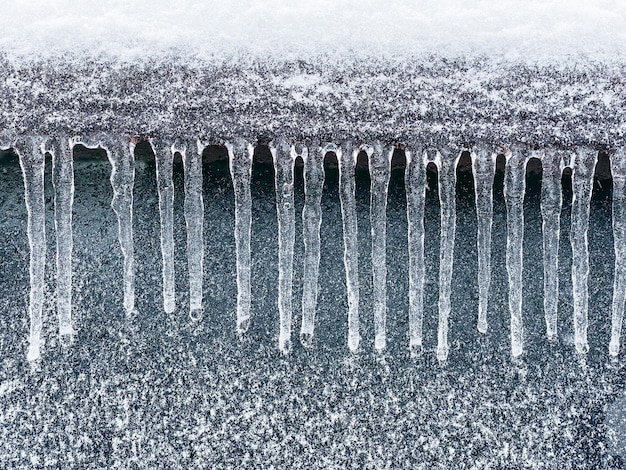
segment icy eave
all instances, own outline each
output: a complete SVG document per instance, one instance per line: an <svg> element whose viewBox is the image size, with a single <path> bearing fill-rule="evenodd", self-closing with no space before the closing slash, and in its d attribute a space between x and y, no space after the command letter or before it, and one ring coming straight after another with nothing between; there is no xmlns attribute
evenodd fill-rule
<svg viewBox="0 0 626 470"><path fill-rule="evenodd" d="M584 144L611 146L622 145L626 128L626 61L600 61L582 58L564 63L539 64L501 59L433 56L362 57L311 56L306 59L285 59L233 56L215 60L172 56L125 62L114 57L73 55L19 58L0 56L0 98L3 103L0 122L4 134L74 135L93 132L142 133L166 137L192 135L212 139L228 139L238 135L251 139L261 134L338 141L346 138L421 141L425 143L485 141L565 146Z"/></svg>

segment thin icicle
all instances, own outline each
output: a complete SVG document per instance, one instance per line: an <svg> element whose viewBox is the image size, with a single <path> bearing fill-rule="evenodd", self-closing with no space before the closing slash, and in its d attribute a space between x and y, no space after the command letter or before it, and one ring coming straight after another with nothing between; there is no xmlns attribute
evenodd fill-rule
<svg viewBox="0 0 626 470"><path fill-rule="evenodd" d="M318 278L320 258L320 229L322 218L321 201L325 176L323 165L326 149L313 147L310 152L303 148L305 202L302 214L304 248L304 261L302 307L302 323L300 337L303 345L311 347L314 333L318 286Z"/></svg>
<svg viewBox="0 0 626 470"><path fill-rule="evenodd" d="M560 232L560 216L562 208L562 189L561 184L563 165L561 154L553 149L547 149L544 154L542 160L543 174L542 178L541 203L543 242L544 288L544 308L547 336L551 341L557 338L558 287L558 259Z"/></svg>
<svg viewBox="0 0 626 470"><path fill-rule="evenodd" d="M519 152L512 153L509 149L504 149L507 163L505 171L504 192L507 210L507 237L506 264L508 276L510 321L511 350L513 357L519 357L523 352L524 339L522 312L522 287L523 257L522 253L524 230L524 215L525 175L527 158Z"/></svg>
<svg viewBox="0 0 626 470"><path fill-rule="evenodd" d="M135 145L132 141L128 147L119 139L106 138L100 142L100 147L104 149L112 166L110 181L113 191L111 206L116 214L118 221L118 237L124 260L123 278L124 290L123 306L128 314L133 313L135 308L134 263L133 220L133 191L135 172L134 149Z"/></svg>
<svg viewBox="0 0 626 470"><path fill-rule="evenodd" d="M575 156L575 161L572 173L572 187L573 191L572 204L570 240L572 249L572 277L574 308L574 326L576 351L580 353L587 353L589 349L587 338L588 320L588 288L589 258L587 238L587 234L589 223L589 214L594 172L597 159L597 151L590 148L579 148Z"/></svg>
<svg viewBox="0 0 626 470"><path fill-rule="evenodd" d="M359 290L358 267L358 231L356 211L355 188L355 166L359 150L353 148L352 142L345 142L342 147L335 150L338 159L340 180L339 182L342 217L344 248L344 262L346 274L347 299L348 303L348 347L353 352L357 350L360 342L359 323Z"/></svg>
<svg viewBox="0 0 626 470"><path fill-rule="evenodd" d="M611 330L611 337L609 347L609 353L613 356L617 356L620 349L620 338L624 313L624 304L626 300L626 153L623 148L619 148L610 158L613 183L613 195L612 218L614 242L615 262Z"/></svg>
<svg viewBox="0 0 626 470"><path fill-rule="evenodd" d="M440 203L440 217L441 221L440 250L439 295L438 308L439 312L437 357L440 361L444 361L448 358L449 348L448 339L449 317L451 309L451 286L453 270L453 259L455 239L456 219L456 169L460 154L456 155L452 149L442 148L443 153L437 152L435 160L439 170L438 174L439 178L438 183Z"/></svg>
<svg viewBox="0 0 626 470"><path fill-rule="evenodd" d="M425 267L424 256L424 213L426 178L424 155L418 147L413 152L406 150L406 159L405 182L407 205L408 239L409 269L409 347L412 354L417 354L422 351L423 343L423 306Z"/></svg>
<svg viewBox="0 0 626 470"><path fill-rule="evenodd" d="M203 240L203 231L204 211L202 189L202 151L199 142L190 141L186 143L177 142L171 148L172 155L177 152L182 155L184 174L184 190L185 196L184 207L187 235L187 249L189 280L189 315L192 320L196 321L200 320L203 314L202 298L203 262L204 253Z"/></svg>
<svg viewBox="0 0 626 470"><path fill-rule="evenodd" d="M173 154L171 150L171 145L163 142L156 142L151 140L150 143L155 156L157 188L159 200L159 211L161 231L160 240L162 259L162 276L163 308L166 313L173 313L176 307L175 290L175 282L173 224L174 185L173 180Z"/></svg>
<svg viewBox="0 0 626 470"><path fill-rule="evenodd" d="M493 215L493 184L497 154L487 147L480 146L472 153L472 163L475 186L475 197L478 227L477 232L478 267L479 306L477 327L479 332L486 333L488 327L487 314L491 277L491 238Z"/></svg>
<svg viewBox="0 0 626 470"><path fill-rule="evenodd" d="M43 342L41 337L42 329L42 313L44 298L44 279L46 248L44 192L44 173L45 159L36 140L32 137L19 145L17 150L23 175L25 190L25 202L27 210L27 233L30 250L30 264L29 268L30 280L29 314L30 322L29 346L27 354L28 361L34 361L40 358L40 352Z"/></svg>
<svg viewBox="0 0 626 470"><path fill-rule="evenodd" d="M280 320L279 347L283 352L287 352L291 349L292 297L293 259L295 236L295 216L293 182L294 175L295 149L287 143L286 139L279 139L276 148L271 147L275 170L275 183L279 237L278 263L279 271L278 304Z"/></svg>
<svg viewBox="0 0 626 470"><path fill-rule="evenodd" d="M390 163L393 150L385 152L381 143L376 141L373 148L368 146L362 148L368 155L370 174L370 215L372 246L373 305L375 335L375 349L380 351L386 348L386 326L387 300L386 277L387 273L386 260L386 217L387 197L390 174Z"/></svg>
<svg viewBox="0 0 626 470"><path fill-rule="evenodd" d="M241 335L249 329L251 306L251 250L250 245L251 235L252 207L250 183L251 178L253 154L254 150L252 146L243 139L235 139L233 143L225 143L229 155L230 171L234 190L235 212L235 221L234 234L236 246L237 284L237 330Z"/></svg>
<svg viewBox="0 0 626 470"><path fill-rule="evenodd" d="M72 210L74 194L73 147L73 142L66 138L44 142L41 149L43 154L50 153L52 157L52 181L54 188L54 213L57 249L56 254L57 282L57 309L60 339L63 344L70 344L75 333L72 324L71 316L72 308L72 252L73 246L72 223Z"/></svg>

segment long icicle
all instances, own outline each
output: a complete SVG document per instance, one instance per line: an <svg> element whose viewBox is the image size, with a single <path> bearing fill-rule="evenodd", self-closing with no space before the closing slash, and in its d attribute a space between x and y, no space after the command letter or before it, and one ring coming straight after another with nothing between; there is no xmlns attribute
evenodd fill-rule
<svg viewBox="0 0 626 470"><path fill-rule="evenodd" d="M59 332L61 343L70 344L75 332L72 326L71 314L72 310L72 256L73 246L72 223L72 210L74 194L73 143L68 137L46 141L41 149L43 153L50 153L52 157L52 181L54 189L54 213L56 237L57 299L57 312L59 324Z"/></svg>
<svg viewBox="0 0 626 470"><path fill-rule="evenodd" d="M127 314L133 313L135 306L135 291L134 278L135 274L134 263L133 220L133 191L135 172L134 149L135 145L132 140L128 148L120 139L107 138L100 142L100 147L105 150L112 167L110 181L113 191L113 198L110 205L116 214L118 221L118 238L124 260L123 276L124 290L124 297L123 304Z"/></svg>
<svg viewBox="0 0 626 470"><path fill-rule="evenodd" d="M270 149L272 154L275 168L275 184L278 224L279 235L278 263L279 271L278 302L280 320L279 343L280 350L286 353L291 349L292 310L292 292L293 260L295 237L294 177L295 150L283 137L277 141L277 146Z"/></svg>
<svg viewBox="0 0 626 470"><path fill-rule="evenodd" d="M339 183L343 230L344 252L344 262L346 274L346 281L348 308L348 347L353 352L357 350L360 342L359 309L358 249L358 231L355 194L355 166L359 150L354 148L351 142L346 141L336 151L339 164L339 171L340 179Z"/></svg>
<svg viewBox="0 0 626 470"><path fill-rule="evenodd" d="M170 144L163 142L150 140L150 144L155 155L157 188L159 200L159 212L161 232L160 237L160 242L162 258L162 276L163 308L166 313L173 313L176 307L175 284L173 221L174 187L173 180L173 155Z"/></svg>
<svg viewBox="0 0 626 470"><path fill-rule="evenodd" d="M243 139L239 138L232 143L225 143L229 156L229 163L234 192L235 212L235 222L234 233L236 248L237 290L237 330L241 335L249 329L251 310L251 249L250 242L251 238L252 206L250 182L252 173L253 147Z"/></svg>
<svg viewBox="0 0 626 470"><path fill-rule="evenodd" d="M609 353L613 356L617 356L620 349L620 338L624 313L624 304L626 300L626 153L623 147L617 150L610 158L613 186L612 220L613 228L615 260L611 328L611 337L609 345Z"/></svg>
<svg viewBox="0 0 626 470"><path fill-rule="evenodd" d="M435 161L438 166L440 209L441 228L440 245L439 295L438 308L439 312L437 356L438 360L443 361L447 359L449 351L448 337L449 317L451 310L451 287L453 268L456 221L456 167L460 154L456 156L453 150L447 148L443 148L437 152Z"/></svg>
<svg viewBox="0 0 626 470"><path fill-rule="evenodd" d="M317 302L319 265L320 261L320 228L322 220L321 200L325 176L323 163L326 150L313 145L310 152L303 150L304 170L304 181L305 201L302 214L304 249L303 291L302 298L302 321L300 337L302 344L308 347L312 346L315 324L315 318Z"/></svg>
<svg viewBox="0 0 626 470"><path fill-rule="evenodd" d="M595 166L597 161L597 151L587 147L578 149L575 156L575 162L572 174L572 185L573 191L570 239L572 250L572 277L574 308L574 320L575 346L578 353L587 353L589 349L587 338L588 320L588 287L589 259L587 235L589 223L589 215Z"/></svg>
<svg viewBox="0 0 626 470"><path fill-rule="evenodd" d="M375 332L375 349L380 352L386 348L386 328L387 300L386 277L387 273L386 258L386 219L387 197L390 174L390 163L393 150L384 151L381 142L376 142L373 147L363 147L368 155L371 182L370 197L370 217L372 244L373 308Z"/></svg>
<svg viewBox="0 0 626 470"><path fill-rule="evenodd" d="M562 189L561 184L563 165L561 154L554 149L546 149L542 159L543 173L541 191L541 206L543 241L544 289L544 309L547 337L551 340L557 339L557 320L559 291L558 272L558 259L560 232L560 216L562 208Z"/></svg>
<svg viewBox="0 0 626 470"><path fill-rule="evenodd" d="M477 232L478 266L479 305L477 327L479 332L486 333L488 327L487 314L491 277L491 239L493 216L493 185L495 172L496 156L492 149L486 146L478 146L472 154L472 163L475 188L475 199L478 225Z"/></svg>
<svg viewBox="0 0 626 470"><path fill-rule="evenodd" d="M423 306L425 267L424 256L424 213L426 182L426 177L424 156L421 148L415 146L414 150L406 150L405 184L407 204L408 240L409 268L409 348L412 354L420 354L423 346Z"/></svg>
<svg viewBox="0 0 626 470"><path fill-rule="evenodd" d="M504 149L506 161L504 192L507 210L507 235L506 264L508 276L510 321L511 352L513 357L519 357L523 352L524 338L522 312L523 237L524 233L524 215L525 173L527 158L518 151L514 153L508 149Z"/></svg>
<svg viewBox="0 0 626 470"><path fill-rule="evenodd" d="M189 315L192 320L196 321L200 320L203 314L202 300L203 296L202 290L203 276L203 259L204 255L203 236L204 210L202 190L202 152L197 141L190 141L185 143L177 142L172 146L172 154L178 152L182 155L184 174L184 190L185 196L184 207L187 235L187 249L189 280Z"/></svg>
<svg viewBox="0 0 626 470"><path fill-rule="evenodd" d="M27 361L34 361L39 359L43 341L41 337L42 329L42 314L44 299L44 279L46 248L44 191L44 174L45 158L36 140L32 137L16 146L23 175L25 191L25 202L27 210L27 233L30 249L30 262L29 266L30 282L29 311L30 324L29 345L27 355Z"/></svg>

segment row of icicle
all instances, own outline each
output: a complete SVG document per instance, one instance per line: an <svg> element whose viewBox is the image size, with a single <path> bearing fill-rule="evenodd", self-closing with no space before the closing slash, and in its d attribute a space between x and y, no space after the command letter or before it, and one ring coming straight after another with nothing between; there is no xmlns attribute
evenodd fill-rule
<svg viewBox="0 0 626 470"><path fill-rule="evenodd" d="M386 208L391 158L395 147L386 148L378 141L372 146L351 144L302 147L299 152L283 138L270 148L274 163L278 226L278 268L279 348L285 352L290 349L292 322L292 283L295 234L294 165L298 155L304 160L305 202L303 212L304 259L301 342L310 347L314 334L320 255L321 198L324 181L324 155L333 151L338 158L348 309L348 349L356 351L360 343L358 243L354 172L358 153L366 151L371 175L370 206L375 348L382 351L386 346ZM561 178L564 168L571 167L573 192L570 238L573 258L572 271L575 344L577 352L587 353L589 259L587 241L590 202L597 151L586 147L570 152L548 149L541 151L513 151L503 147L497 152L485 145L471 150L478 224L477 236L479 304L477 326L480 333L486 333L491 271L491 235L493 208L493 186L497 153L503 153L506 158L504 193L507 211L506 265L508 274L511 350L513 357L523 354L522 282L523 210L526 164L531 157L540 158L543 168L541 207L543 222L544 304L547 337L555 340L557 333L559 231L562 202ZM28 360L40 358L46 244L43 189L45 153L52 155L57 253L57 307L61 342L68 343L75 333L71 320L72 267L73 147L77 144L104 149L113 168L110 180L114 194L111 205L117 216L119 240L124 260L124 309L130 313L135 310L133 225L134 143L103 136L91 141L83 139L26 139L16 147L24 177L30 251L30 331ZM427 163L433 162L438 170L441 219L437 358L445 361L449 353L448 334L456 218L455 199L456 167L462 151L450 147L429 151L406 148L405 188L407 197L409 297L409 347L414 353L421 352L425 266L424 261L424 211ZM173 143L150 140L155 155L161 231L163 306L167 313L175 311L173 216L174 185L172 177L174 153L181 154L184 168L184 214L186 223L191 319L199 320L202 313L203 236L202 155L204 145L199 141ZM254 147L241 138L227 144L235 201L235 228L237 283L237 329L242 335L249 328L251 307L251 260L250 243L252 218L250 184ZM621 148L610 157L613 180L613 224L615 248L615 268L610 355L618 355L626 289L626 156Z"/></svg>

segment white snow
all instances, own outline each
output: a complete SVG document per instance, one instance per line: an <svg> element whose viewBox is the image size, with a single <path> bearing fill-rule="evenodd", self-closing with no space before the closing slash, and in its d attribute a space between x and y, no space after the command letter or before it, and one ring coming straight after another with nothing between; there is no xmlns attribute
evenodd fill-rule
<svg viewBox="0 0 626 470"><path fill-rule="evenodd" d="M498 56L514 60L560 59L566 56L587 56L599 59L619 59L626 42L626 2L619 0L580 1L451 0L445 1L319 0L303 3L275 0L214 1L170 0L123 2L118 0L80 1L60 0L11 2L5 0L0 7L4 26L0 36L0 50L17 55L75 53L107 54L126 59L169 52L211 56L244 52L254 55L301 56L332 53L401 55L410 54L476 55Z"/></svg>

